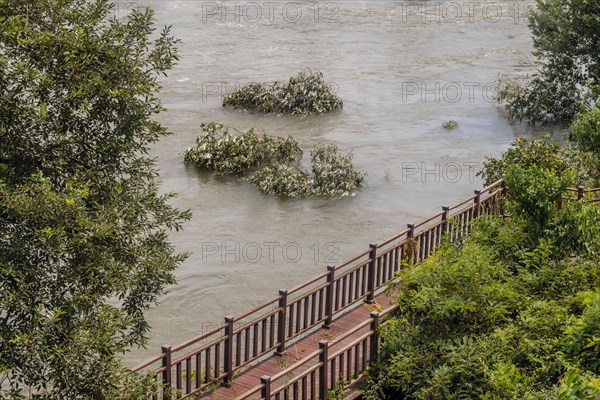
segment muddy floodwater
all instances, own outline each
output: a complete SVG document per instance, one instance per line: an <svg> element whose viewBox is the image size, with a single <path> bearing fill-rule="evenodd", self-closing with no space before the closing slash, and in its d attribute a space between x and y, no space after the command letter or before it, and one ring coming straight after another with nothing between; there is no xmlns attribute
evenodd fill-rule
<svg viewBox="0 0 600 400"><path fill-rule="evenodd" d="M154 7L160 25L172 25L174 35L180 38L181 61L165 80L161 97L168 110L159 118L174 133L154 147L164 190L179 193L174 202L179 208L193 210L193 219L171 239L178 250L192 252L188 260L176 271L178 282L147 315L152 328L149 349L128 354L129 365L159 351L160 344L176 344L218 324L225 315L233 315L275 295L278 289L290 287L404 228L409 224L469 195L482 184L475 174L480 169L485 155L498 155L516 136L537 137L542 131L508 121L502 107L493 100L494 83L500 74L515 75L532 71L531 41L526 19L530 2L370 1L349 0L316 3L312 1L235 2L181 1L160 0L152 2L118 3L124 14L129 5ZM368 173L364 188L356 196L339 199L292 199L263 196L254 186L239 179L214 176L183 165L181 152L193 144L203 122L219 121L243 131L251 127L272 135L294 135L300 140L307 160L310 149L317 141L335 141L343 152L353 151L355 166ZM344 102L343 111L321 116L303 117L251 114L221 108L221 96L250 81L285 80L305 68L322 71ZM458 129L444 130L441 123L452 119L460 123Z"/></svg>

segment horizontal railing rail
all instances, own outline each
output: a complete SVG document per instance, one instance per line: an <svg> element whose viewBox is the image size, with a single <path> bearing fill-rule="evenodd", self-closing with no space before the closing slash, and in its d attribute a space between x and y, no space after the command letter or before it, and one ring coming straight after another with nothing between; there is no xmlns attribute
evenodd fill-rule
<svg viewBox="0 0 600 400"><path fill-rule="evenodd" d="M329 266L326 271L288 290L282 289L278 295L236 316L225 317L223 323L177 346L163 345L161 354L156 355L133 368L132 373L148 370L155 374L159 385L159 391L150 397L154 399L190 398L195 397L222 384L229 385L235 376L244 368L263 359L274 352L278 355L284 354L287 345L300 336L319 327L330 327L336 317L362 302L373 303L375 294L391 283L399 269L420 263L429 257L442 243L445 236L451 241L459 240L468 234L475 219L483 215L504 215L501 199L508 189L502 179L493 184L475 191L473 195L426 218L381 242L371 244L369 248L337 266ZM294 382L304 394L321 387L317 371L325 365L323 360L318 366L312 367ZM577 194L577 199L582 199L587 193L600 193L600 188L588 190L580 187L568 191ZM260 384L260 388L243 395L241 399L265 391L271 380ZM330 359L326 361L333 370L340 370L340 360L332 368ZM329 377L329 389L335 387L335 378ZM357 357L361 360L362 355L348 352L347 357ZM353 351L363 351L361 341ZM285 389L275 388L275 398ZM174 353L182 353L174 358Z"/></svg>

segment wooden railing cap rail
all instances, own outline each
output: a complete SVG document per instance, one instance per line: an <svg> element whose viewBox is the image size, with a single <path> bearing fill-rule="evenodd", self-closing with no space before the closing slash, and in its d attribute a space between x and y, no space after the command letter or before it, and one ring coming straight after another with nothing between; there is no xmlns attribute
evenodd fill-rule
<svg viewBox="0 0 600 400"><path fill-rule="evenodd" d="M305 371L300 375L296 377L294 377L294 381L297 381L303 377L308 375L314 371L320 368L322 365L321 363L316 364ZM284 391L291 384L288 382L278 387L274 390L271 392L275 393L278 393Z"/></svg>
<svg viewBox="0 0 600 400"><path fill-rule="evenodd" d="M342 269L342 268L367 255L370 253L370 250L366 250L362 252L358 254L357 254L350 259L336 266L335 267L336 271L338 269Z"/></svg>
<svg viewBox="0 0 600 400"><path fill-rule="evenodd" d="M154 356L147 359L141 363L135 366L130 370L132 371L138 371L143 369L160 360L163 358L163 354L158 354Z"/></svg>
<svg viewBox="0 0 600 400"><path fill-rule="evenodd" d="M248 322L247 322L233 330L233 334L239 333L240 332L256 324L269 317L278 313L280 309L276 308L275 308L269 312L265 313L267 314L262 314L254 319Z"/></svg>
<svg viewBox="0 0 600 400"><path fill-rule="evenodd" d="M434 214L415 224L413 224L413 229L415 229L425 225L428 223L445 214L446 211L442 210Z"/></svg>
<svg viewBox="0 0 600 400"><path fill-rule="evenodd" d="M256 306L240 314L235 316L234 319L235 321L239 321L248 316L260 310L269 306L270 306L274 305L272 304L278 301L280 296L275 296L268 300L263 302Z"/></svg>
<svg viewBox="0 0 600 400"><path fill-rule="evenodd" d="M380 248L392 242L397 240L401 237L406 235L411 229L407 228L400 232L378 244L378 248ZM368 255L368 250L367 253Z"/></svg>
<svg viewBox="0 0 600 400"><path fill-rule="evenodd" d="M176 346L172 346L172 352L178 351L186 347L188 347L200 341L204 340L213 335L220 333L224 329L224 324L222 324L208 331L181 343Z"/></svg>
<svg viewBox="0 0 600 400"><path fill-rule="evenodd" d="M292 289L288 289L288 295L295 293L304 288L316 282L321 279L325 278L328 274L328 272L324 272L315 276L309 280L291 288Z"/></svg>

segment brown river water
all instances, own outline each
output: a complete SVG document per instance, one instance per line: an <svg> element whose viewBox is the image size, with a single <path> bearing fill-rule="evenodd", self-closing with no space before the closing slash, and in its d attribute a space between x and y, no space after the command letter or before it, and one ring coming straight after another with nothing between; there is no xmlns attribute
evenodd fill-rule
<svg viewBox="0 0 600 400"><path fill-rule="evenodd" d="M162 344L176 344L222 322L225 315L236 314L324 270L327 264L335 264L398 232L409 224L469 195L482 184L474 172L480 170L485 155L498 155L516 136L537 137L543 130L508 121L501 105L492 100L494 83L500 74L515 75L532 71L531 40L526 21L528 2L475 2L377 0L228 2L164 0L118 4L123 14L128 7L149 5L155 9L159 25L173 25L173 33L181 39L181 60L165 80L161 97L168 110L159 118L173 133L154 148L164 190L177 192L176 207L193 210L193 217L182 232L171 235L175 248L192 254L176 273L179 282L146 315L152 327L149 350L136 350L127 356L127 364L134 364L159 351ZM214 176L183 165L181 152L193 144L203 122L218 121L242 130L253 127L272 135L294 135L301 141L306 160L315 141L335 141L343 152L353 151L355 166L368 173L364 188L356 196L339 199L292 199L263 196L256 188L240 179ZM285 80L305 68L322 71L344 102L343 111L321 116L300 117L254 114L221 108L221 95L251 81ZM446 130L440 125L451 118L459 123L458 129Z"/></svg>

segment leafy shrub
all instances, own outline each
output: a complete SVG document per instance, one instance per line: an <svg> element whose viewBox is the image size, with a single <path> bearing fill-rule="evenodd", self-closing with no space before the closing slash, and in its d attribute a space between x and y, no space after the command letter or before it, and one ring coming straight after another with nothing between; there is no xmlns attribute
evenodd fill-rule
<svg viewBox="0 0 600 400"><path fill-rule="evenodd" d="M547 135L543 140L535 140L529 141L523 138L516 138L508 149L498 158L486 156L486 161L483 163L484 169L477 174L483 177L486 185L489 185L503 177L508 167L516 165L526 169L534 166L556 172L561 174L569 169L569 165L565 158L561 147L553 142L551 136Z"/></svg>
<svg viewBox="0 0 600 400"><path fill-rule="evenodd" d="M252 128L246 132L231 135L228 128L221 124L214 123L202 124L203 135L197 138L195 146L186 150L184 154L184 161L210 171L227 174L239 174L245 172L249 169L277 163L287 164L296 162L301 158L302 152L296 139L291 136L286 138L263 135L259 137Z"/></svg>
<svg viewBox="0 0 600 400"><path fill-rule="evenodd" d="M362 173L353 166L351 153L345 156L338 154L338 149L335 144L317 143L311 152L312 174L308 174L299 168L279 165L256 172L247 179L257 185L263 193L271 195L280 195L293 197L316 196L346 196L354 194L362 182L366 174Z"/></svg>
<svg viewBox="0 0 600 400"><path fill-rule="evenodd" d="M253 172L246 180L257 185L264 194L294 197L321 196L345 196L354 194L366 175L353 167L351 154L344 156L339 154L336 144L320 143L316 144L311 152L312 175L298 165L303 154L295 137L290 136L283 138L264 135L258 136L252 128L246 132L230 133L228 128L221 124L212 122L207 124L202 124L203 135L197 138L195 146L184 151L184 162L193 164L200 168L219 173L244 175L249 172Z"/></svg>
<svg viewBox="0 0 600 400"><path fill-rule="evenodd" d="M597 157L600 158L600 108L591 108L578 115L579 119L572 124L571 131L571 137L577 144L581 150L592 153Z"/></svg>
<svg viewBox="0 0 600 400"><path fill-rule="evenodd" d="M280 195L292 197L304 197L314 195L310 177L307 173L297 168L285 165L278 164L271 167L266 167L252 174L247 180L255 184L263 193L273 195Z"/></svg>
<svg viewBox="0 0 600 400"><path fill-rule="evenodd" d="M454 129L459 127L459 125L457 121L453 120L449 120L442 123L442 127L445 129Z"/></svg>
<svg viewBox="0 0 600 400"><path fill-rule="evenodd" d="M333 196L344 196L353 194L360 185L366 175L353 167L352 160L352 153L345 156L338 154L338 150L336 144L326 143L317 143L311 152L311 156L313 179L313 185L314 191L320 195Z"/></svg>
<svg viewBox="0 0 600 400"><path fill-rule="evenodd" d="M476 222L474 233L462 243L443 245L439 251L421 265L400 271L397 279L403 284L395 299L400 308L390 323L381 330L382 341L380 358L370 366L366 376L364 399L537 399L595 399L600 393L600 270L600 258L597 252L585 250L600 242L600 213L597 205L581 203L552 212L548 211L562 185L557 173L534 166L530 169L512 167L509 172L512 185L509 189L522 190L523 194L507 204L512 218L483 217ZM537 240L532 240L530 226L533 218L540 218ZM577 235L560 235L565 230L579 231Z"/></svg>
<svg viewBox="0 0 600 400"><path fill-rule="evenodd" d="M523 218L526 222L527 229L533 240L537 240L545 229L549 227L558 214L558 203L572 182L573 174L568 171L561 175L551 170L547 170L534 166L526 169L518 165L508 166L505 175L505 181L510 190L509 195L510 201L507 208L510 214L514 214L516 218Z"/></svg>
<svg viewBox="0 0 600 400"><path fill-rule="evenodd" d="M305 70L290 78L287 84L277 81L272 84L253 82L231 93L224 96L222 105L268 113L290 113L296 115L306 115L314 113L326 113L343 107L343 102L332 90L330 85L324 81L322 73Z"/></svg>

